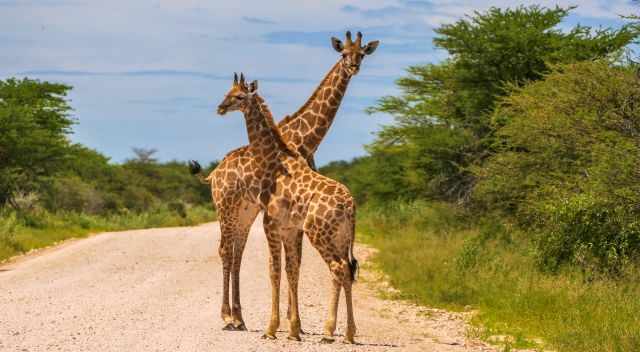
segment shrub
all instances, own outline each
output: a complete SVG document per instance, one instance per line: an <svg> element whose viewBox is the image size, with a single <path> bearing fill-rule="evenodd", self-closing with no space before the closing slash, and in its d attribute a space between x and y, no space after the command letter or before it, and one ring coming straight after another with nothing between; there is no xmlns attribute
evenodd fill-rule
<svg viewBox="0 0 640 352"><path fill-rule="evenodd" d="M175 213L181 217L182 218L186 218L187 216L187 210L185 204L181 202L177 201L173 202L170 202L167 206L169 210Z"/></svg>
<svg viewBox="0 0 640 352"><path fill-rule="evenodd" d="M45 200L45 205L49 210L56 211L66 211L85 212L91 214L101 213L106 205L102 195L93 185L89 184L76 176L67 176L53 179L51 183L47 188L47 195Z"/></svg>
<svg viewBox="0 0 640 352"><path fill-rule="evenodd" d="M570 263L580 265L584 270L611 273L620 273L629 262L638 257L640 253L640 222L637 214L629 207L596 197L590 194L582 194L546 207L548 214L543 222L543 231L537 241L537 256L540 264L546 269L555 270L563 263Z"/></svg>
<svg viewBox="0 0 640 352"><path fill-rule="evenodd" d="M16 229L18 225L18 220L15 213L0 213L0 258L2 258L5 253L21 252L23 249L20 243L15 238L16 233Z"/></svg>

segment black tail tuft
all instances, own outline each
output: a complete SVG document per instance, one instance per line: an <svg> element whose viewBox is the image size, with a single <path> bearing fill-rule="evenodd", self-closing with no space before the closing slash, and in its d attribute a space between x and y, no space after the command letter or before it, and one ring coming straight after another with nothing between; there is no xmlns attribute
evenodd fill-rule
<svg viewBox="0 0 640 352"><path fill-rule="evenodd" d="M351 280L355 282L357 278L359 269L359 264L355 257L351 257L349 265L350 267L351 276Z"/></svg>
<svg viewBox="0 0 640 352"><path fill-rule="evenodd" d="M201 173L202 169L201 165L196 161L194 160L190 160L188 163L190 172L192 175L196 175L200 173Z"/></svg>

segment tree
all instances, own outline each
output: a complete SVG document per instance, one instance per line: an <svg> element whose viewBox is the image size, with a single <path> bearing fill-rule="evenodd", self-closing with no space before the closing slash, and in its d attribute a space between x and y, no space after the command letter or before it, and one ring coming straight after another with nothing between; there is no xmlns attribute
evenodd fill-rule
<svg viewBox="0 0 640 352"><path fill-rule="evenodd" d="M602 268L618 268L629 258L640 254L640 168L640 83L631 67L615 66L601 60L559 66L543 80L514 90L500 105L493 115L497 138L501 141L495 152L481 167L475 169L478 179L473 195L476 203L491 211L498 211L511 215L521 223L539 228L541 235L539 252L545 265L553 268L562 262L574 261L584 264L588 260Z"/></svg>
<svg viewBox="0 0 640 352"><path fill-rule="evenodd" d="M367 111L393 114L395 124L384 127L372 147L372 157L376 158L376 151L395 150L406 170L403 176L415 196L459 200L467 200L476 181L475 175L469 168L480 164L493 153L495 146L495 129L491 122L492 111L499 99L505 95L509 86L518 86L541 79L553 65L596 59L616 54L638 37L638 29L630 23L617 30L577 26L568 31L562 31L557 27L573 8L547 8L532 6L505 10L495 8L438 28L434 44L449 53L449 58L442 63L408 67L408 76L397 80L402 95L385 97Z"/></svg>
<svg viewBox="0 0 640 352"><path fill-rule="evenodd" d="M74 121L70 116L71 109L64 97L71 88L65 85L39 81L26 78L21 80L11 79L0 81L0 207L13 201L13 197L18 190L25 191L30 191L34 189L38 180L52 174L62 165L69 148L69 141L67 136L71 131L71 127Z"/></svg>
<svg viewBox="0 0 640 352"><path fill-rule="evenodd" d="M150 149L134 147L133 146L132 150L136 156L132 161L145 164L154 163L158 160L152 157L156 152L157 154L157 149L152 148Z"/></svg>

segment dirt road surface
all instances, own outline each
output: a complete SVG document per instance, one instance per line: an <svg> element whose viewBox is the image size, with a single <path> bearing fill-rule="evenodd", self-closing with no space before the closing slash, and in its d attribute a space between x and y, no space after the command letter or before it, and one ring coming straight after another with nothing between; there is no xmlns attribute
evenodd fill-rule
<svg viewBox="0 0 640 352"><path fill-rule="evenodd" d="M269 319L270 301L270 287L267 270L268 261L266 241L259 220L254 226L245 252L241 275L242 308L249 332L224 332L219 314L221 291L221 265L217 250L220 234L217 222L194 227L141 230L100 234L86 239L74 241L21 258L0 266L0 351L438 351L493 351L490 347L466 337L466 326L460 315L379 299L377 294L380 284L378 277L365 267L361 272L362 280L355 285L354 300L358 345L344 345L340 336L332 346L319 344L328 301L330 281L327 268L311 245L305 239L300 288L302 328L307 332L302 342L287 341L286 336L286 275L283 275L282 324L278 340L270 341L259 338ZM342 296L338 325L338 335L344 331L344 300ZM360 247L355 253L365 263L370 250Z"/></svg>

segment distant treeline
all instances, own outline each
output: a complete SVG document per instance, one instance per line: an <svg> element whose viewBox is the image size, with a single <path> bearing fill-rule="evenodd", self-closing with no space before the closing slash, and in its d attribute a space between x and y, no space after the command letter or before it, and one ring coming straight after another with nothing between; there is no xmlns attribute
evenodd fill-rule
<svg viewBox="0 0 640 352"><path fill-rule="evenodd" d="M408 75L396 81L402 94L383 98L367 112L391 114L396 121L380 130L374 143L367 146L368 155L348 162L334 162L320 169L323 173L347 184L355 194L359 202L368 206L383 205L391 201L435 200L462 205L472 218L493 217L514 224L525 231L535 245L534 251L542 269L555 271L564 264L577 264L615 273L628 262L640 259L640 99L640 81L629 45L637 42L640 29L637 20L632 18L619 29L594 29L583 25L561 30L559 25L572 9L531 6L505 10L493 8L436 29L435 45L449 53L449 58L440 63L408 67Z"/></svg>
<svg viewBox="0 0 640 352"><path fill-rule="evenodd" d="M210 191L189 174L186 164L178 161L160 162L153 158L155 150L132 148L132 158L122 163L113 163L104 155L83 145L72 143L69 139L72 125L78 121L70 115L71 108L65 98L71 87L66 85L39 81L25 78L0 81L0 208L11 208L20 211L42 209L51 212L67 211L97 215L103 215L125 212L146 212L161 207L170 209L181 215L192 205L210 205Z"/></svg>

